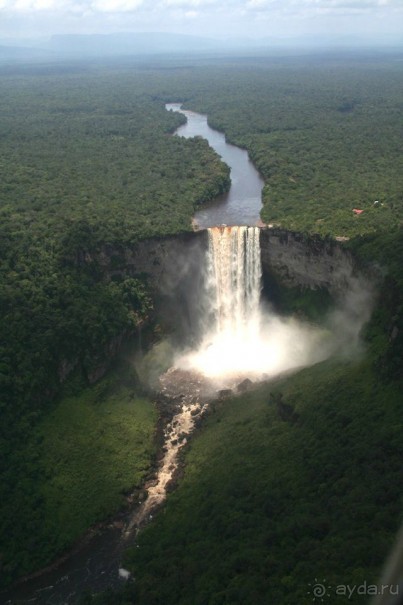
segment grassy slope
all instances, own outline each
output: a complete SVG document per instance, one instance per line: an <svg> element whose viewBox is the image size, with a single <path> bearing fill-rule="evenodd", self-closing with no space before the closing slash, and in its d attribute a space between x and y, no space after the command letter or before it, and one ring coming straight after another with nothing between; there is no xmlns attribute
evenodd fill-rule
<svg viewBox="0 0 403 605"><path fill-rule="evenodd" d="M124 494L140 484L150 466L154 451L154 438L156 411L151 402L138 394L130 370L121 367L94 386L86 389L78 395L71 395L61 399L48 415L43 418L27 438L26 448L20 452L24 455L26 474L20 477L18 502L20 523L3 529L7 537L4 542L5 564L3 582L12 574L14 565L18 565L18 572L23 573L45 564L82 535L89 526L103 519L124 505ZM5 526L13 517L11 511L2 519Z"/></svg>
<svg viewBox="0 0 403 605"><path fill-rule="evenodd" d="M391 544L401 516L402 504L401 494L403 442L403 424L400 420L401 397L397 386L379 384L369 362L326 362L247 395L230 400L208 419L203 430L192 443L186 458L187 465L184 481L168 501L165 513L140 537L140 546L128 557L136 579L137 603L173 605L264 604L310 603L313 599L307 593L315 578L326 578L331 586L375 581L381 564ZM282 420L270 395L270 391L282 391L285 402L292 406L299 417L295 423ZM362 597L349 601L362 603Z"/></svg>

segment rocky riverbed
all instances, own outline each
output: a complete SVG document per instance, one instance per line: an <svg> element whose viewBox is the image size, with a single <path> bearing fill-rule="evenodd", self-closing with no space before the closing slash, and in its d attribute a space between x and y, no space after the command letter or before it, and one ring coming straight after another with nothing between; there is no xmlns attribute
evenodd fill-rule
<svg viewBox="0 0 403 605"><path fill-rule="evenodd" d="M155 478L148 481L144 487L147 495L145 500L136 510L125 529L124 534L125 539L129 539L133 532L137 533L144 524L151 520L155 511L164 501L179 468L179 451L187 442L197 422L207 409L208 402L215 395L214 386L200 374L193 372L189 372L175 368L171 368L159 378L160 388L157 400L160 414L162 437L162 448Z"/></svg>

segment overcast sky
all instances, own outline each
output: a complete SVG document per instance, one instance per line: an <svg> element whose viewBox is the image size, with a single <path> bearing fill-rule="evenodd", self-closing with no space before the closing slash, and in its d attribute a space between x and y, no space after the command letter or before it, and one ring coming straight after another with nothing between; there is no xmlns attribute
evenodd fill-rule
<svg viewBox="0 0 403 605"><path fill-rule="evenodd" d="M0 37L28 37L64 33L103 33L148 31L184 33L212 37L284 37L308 34L348 35L355 33L383 37L387 34L403 34L403 0L154 0L0 0Z"/></svg>

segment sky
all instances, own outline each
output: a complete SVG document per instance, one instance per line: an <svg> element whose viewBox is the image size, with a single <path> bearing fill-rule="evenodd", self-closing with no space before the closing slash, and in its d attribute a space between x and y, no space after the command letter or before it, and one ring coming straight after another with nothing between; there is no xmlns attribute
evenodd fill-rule
<svg viewBox="0 0 403 605"><path fill-rule="evenodd" d="M383 38L389 34L403 38L403 0L153 0L0 0L0 38L19 38L48 36L53 34L78 33L86 34L97 33L138 32L167 32L187 34L216 38L248 38L253 40L262 37L288 38L309 35L360 35L368 37Z"/></svg>

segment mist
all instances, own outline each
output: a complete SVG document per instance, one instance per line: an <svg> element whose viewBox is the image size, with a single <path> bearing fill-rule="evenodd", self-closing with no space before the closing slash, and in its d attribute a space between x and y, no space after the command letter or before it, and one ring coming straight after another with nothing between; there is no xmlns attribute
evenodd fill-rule
<svg viewBox="0 0 403 605"><path fill-rule="evenodd" d="M206 260L204 301L200 303L201 315L198 319L200 336L196 344L175 353L174 367L190 372L194 372L214 381L218 388L225 387L232 388L246 377L254 381L266 380L280 374L312 365L334 356L348 358L359 355L363 348L360 336L363 327L370 317L374 295L372 286L364 278L350 276L346 288L319 326L292 316L281 316L266 302L261 300L261 276L259 239L257 228L238 227L234 228L218 228L209 230L210 238Z"/></svg>
<svg viewBox="0 0 403 605"><path fill-rule="evenodd" d="M334 356L346 358L356 357L362 353L363 345L360 336L363 327L369 318L373 295L372 290L363 283L353 283L354 291L348 293L338 306L325 317L322 325L315 325L292 316L284 317L277 314L270 308L261 304L258 318L246 323L243 332L235 333L228 331L218 332L214 330L207 331L199 346L176 353L174 366L189 371L195 371L224 385L230 387L247 377L255 381L265 380L286 372L312 365Z"/></svg>

